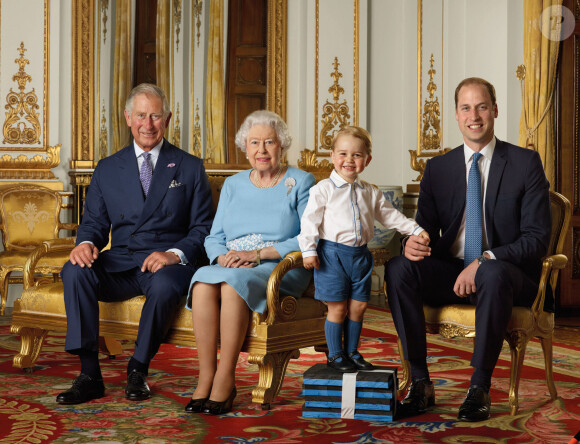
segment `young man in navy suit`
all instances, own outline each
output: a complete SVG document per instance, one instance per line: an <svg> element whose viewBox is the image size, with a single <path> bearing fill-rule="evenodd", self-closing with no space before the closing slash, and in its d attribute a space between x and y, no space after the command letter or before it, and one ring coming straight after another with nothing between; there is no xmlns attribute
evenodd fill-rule
<svg viewBox="0 0 580 444"><path fill-rule="evenodd" d="M171 118L170 108L164 92L155 85L141 84L132 90L127 100L124 113L134 139L133 144L100 161L95 169L86 197L83 217L77 233L76 245L62 271L67 322L66 350L81 357L81 374L74 381L71 388L56 397L59 404L77 404L104 397L104 385L98 359L99 315L98 301L121 301L144 293L147 299L142 309L134 353L128 364L125 394L128 400L138 401L150 398L150 390L146 380L150 361L156 353L188 288L192 276L205 259L203 242L209 232L213 217L210 185L201 160L174 146L164 139L164 132ZM111 249L102 251L111 239Z"/></svg>
<svg viewBox="0 0 580 444"><path fill-rule="evenodd" d="M423 303L435 306L462 303L476 305L476 336L471 365L474 369L467 395L459 410L458 420L479 421L489 418L491 377L502 347L505 332L513 306L531 306L536 294L541 271L541 259L547 252L551 230L551 212L548 184L538 152L500 141L494 135L494 120L498 114L494 86L481 78L467 78L460 83L455 92L455 115L464 140L464 144L444 155L435 157L427 162L420 188L416 220L429 234L431 241L417 236L409 236L404 245L404 254L387 263L385 274L389 305L405 356L411 367L411 387L402 404L403 416L422 413L435 402L434 391L427 367L426 338ZM473 204L472 196L480 200L477 205Z"/></svg>

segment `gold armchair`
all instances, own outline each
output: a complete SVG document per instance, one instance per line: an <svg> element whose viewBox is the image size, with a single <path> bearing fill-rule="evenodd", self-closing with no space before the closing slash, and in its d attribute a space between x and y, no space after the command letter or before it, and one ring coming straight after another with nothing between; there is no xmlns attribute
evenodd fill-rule
<svg viewBox="0 0 580 444"><path fill-rule="evenodd" d="M552 210L552 232L547 256L543 260L543 268L536 298L532 307L514 307L505 334L505 339L509 344L511 355L509 403L511 416L518 412L518 390L527 342L534 337L539 338L543 349L545 365L545 377L552 401L557 397L552 370L552 341L554 326L554 314L543 310L547 284L555 291L559 271L567 265L567 257L562 254L564 242L571 216L571 205L567 198L556 192L549 191ZM423 306L427 333L438 333L445 338L458 337L475 337L475 306L454 304L439 307ZM398 342L400 357L403 369L403 376L399 386L399 392L404 390L410 385L410 363L405 360L400 340Z"/></svg>
<svg viewBox="0 0 580 444"><path fill-rule="evenodd" d="M43 241L58 238L60 230L77 230L77 224L60 223L60 213L62 206L62 196L57 192L41 186L23 184L6 188L0 190L0 227L4 249L0 254L0 315L4 315L9 284L22 282L22 277L9 276L15 271L22 272L27 256ZM63 265L68 259L68 254L55 253L45 256L37 265L37 272L46 275L52 274L53 279L57 279Z"/></svg>

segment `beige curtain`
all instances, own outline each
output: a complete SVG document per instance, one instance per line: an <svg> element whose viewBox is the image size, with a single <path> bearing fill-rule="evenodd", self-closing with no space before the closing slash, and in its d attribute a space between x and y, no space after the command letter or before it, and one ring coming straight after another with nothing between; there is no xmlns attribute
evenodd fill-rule
<svg viewBox="0 0 580 444"><path fill-rule="evenodd" d="M170 67L172 30L171 29L171 15L172 1L157 1L156 42L156 68L157 86L163 89L170 103L172 98L171 91L171 87L172 83ZM171 140L170 135L172 129L171 124L165 135L166 139Z"/></svg>
<svg viewBox="0 0 580 444"><path fill-rule="evenodd" d="M224 4L223 0L210 0L208 48L207 65L206 100L206 132L207 140L205 157L209 162L216 163L221 163L225 162L224 131L224 85L223 64Z"/></svg>
<svg viewBox="0 0 580 444"><path fill-rule="evenodd" d="M555 157L554 130L553 120L554 116L553 96L555 85L557 61L560 41L553 36L554 20L539 20L545 8L561 6L563 0L525 0L524 5L524 55L525 77L522 81L522 110L519 133L519 145L538 151L542 159L547 177L553 189L555 176L554 161ZM517 74L522 79L521 71ZM548 39L545 35L552 36Z"/></svg>
<svg viewBox="0 0 580 444"><path fill-rule="evenodd" d="M132 76L131 23L132 17L131 4L131 0L117 0L116 5L116 24L114 40L114 61L113 84L112 113L112 132L113 150L117 151L127 145L129 141L129 132L124 115L125 101L131 89L132 83Z"/></svg>

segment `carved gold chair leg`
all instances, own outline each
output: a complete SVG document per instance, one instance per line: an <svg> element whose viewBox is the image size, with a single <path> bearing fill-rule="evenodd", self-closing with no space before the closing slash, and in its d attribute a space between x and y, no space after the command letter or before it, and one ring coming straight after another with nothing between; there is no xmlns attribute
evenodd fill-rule
<svg viewBox="0 0 580 444"><path fill-rule="evenodd" d="M401 342L399 338L397 338L397 342L400 358L402 370L402 376L401 374L400 379L397 396L401 396L403 393L409 386L411 382L411 374L409 361L404 358L404 354Z"/></svg>
<svg viewBox="0 0 580 444"><path fill-rule="evenodd" d="M550 335L546 337L540 337L540 342L543 350L545 365L545 372L546 382L551 396L551 400L555 400L557 397L557 391L555 385L553 373L553 357L552 340L552 336Z"/></svg>
<svg viewBox="0 0 580 444"><path fill-rule="evenodd" d="M10 272L2 267L0 267L0 287L1 291L0 300L0 315L3 316L5 315L5 310L7 302L8 291L9 283L9 276Z"/></svg>
<svg viewBox="0 0 580 444"><path fill-rule="evenodd" d="M20 335L21 339L21 348L19 353L13 358L13 367L30 370L32 370L37 360L45 338L49 331L43 329L15 326L11 326L11 334Z"/></svg>
<svg viewBox="0 0 580 444"><path fill-rule="evenodd" d="M252 401L261 404L262 410L269 410L271 402L276 398L280 390L287 367L290 359L296 359L301 355L298 349L279 353L257 354L250 354L248 358L248 362L259 365L259 378L258 385L252 390Z"/></svg>
<svg viewBox="0 0 580 444"><path fill-rule="evenodd" d="M100 336L99 339L99 348L102 353L107 355L110 359L114 359L117 355L121 355L123 353L123 349L121 343L116 338Z"/></svg>
<svg viewBox="0 0 580 444"><path fill-rule="evenodd" d="M510 380L509 397L510 414L513 416L517 413L519 407L518 394L520 380L525 354L527 342L523 334L518 334L514 332L507 341L510 347L511 355Z"/></svg>

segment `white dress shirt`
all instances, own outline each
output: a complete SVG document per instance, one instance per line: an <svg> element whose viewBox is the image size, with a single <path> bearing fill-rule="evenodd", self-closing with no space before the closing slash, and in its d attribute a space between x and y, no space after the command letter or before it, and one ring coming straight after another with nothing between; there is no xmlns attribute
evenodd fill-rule
<svg viewBox="0 0 580 444"><path fill-rule="evenodd" d="M158 159L161 147L163 143L163 139L162 141L148 152L151 154L150 159L152 170L154 170ZM139 172L140 171L144 160L144 155L145 151L138 146L136 142L133 142L134 146L135 154L137 159Z"/></svg>
<svg viewBox="0 0 580 444"><path fill-rule="evenodd" d="M377 220L388 229L395 229L400 232L407 235L420 233L423 229L412 219L406 217L392 206L377 187L357 178L352 184L344 180L337 172L333 171L329 179L322 180L310 189L309 200L301 220L301 231L298 240L303 257L317 256L316 250L318 239L323 239L349 246L364 246L374 237L374 220Z"/></svg>
<svg viewBox="0 0 580 444"><path fill-rule="evenodd" d="M485 207L486 189L488 181L491 162L496 144L495 135L487 146L480 151L483 157L479 159L479 164L481 179L481 188L483 191L482 202L483 206L482 210L483 224L482 245L483 251L489 254L492 259L496 258L488 249L485 221ZM454 257L463 259L464 255L465 237L465 224L466 218L464 209L462 222L455 240L451 247L451 253ZM464 143L464 151L466 167L466 182L467 184L470 169L472 164L474 151Z"/></svg>

